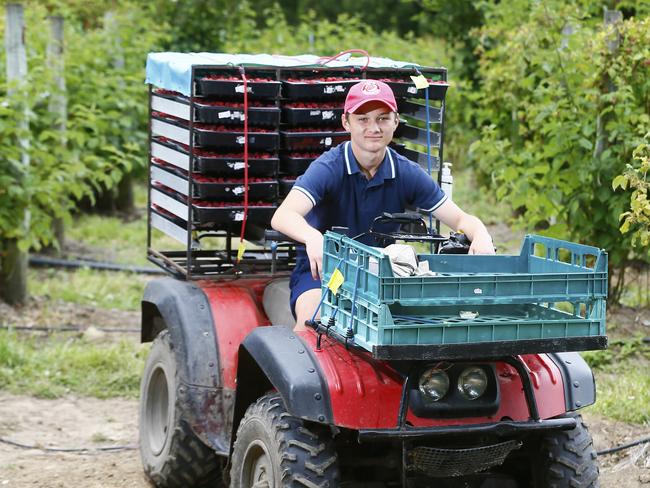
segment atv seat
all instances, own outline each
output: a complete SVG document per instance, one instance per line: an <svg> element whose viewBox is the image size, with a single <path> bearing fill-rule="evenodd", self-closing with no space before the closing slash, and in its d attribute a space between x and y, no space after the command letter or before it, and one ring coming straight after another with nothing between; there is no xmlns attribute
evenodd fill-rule
<svg viewBox="0 0 650 488"><path fill-rule="evenodd" d="M279 278L269 282L264 291L263 298L263 308L272 325L280 325L292 328L295 324L295 319L292 314L290 309L289 300L290 294L289 283L290 277Z"/></svg>

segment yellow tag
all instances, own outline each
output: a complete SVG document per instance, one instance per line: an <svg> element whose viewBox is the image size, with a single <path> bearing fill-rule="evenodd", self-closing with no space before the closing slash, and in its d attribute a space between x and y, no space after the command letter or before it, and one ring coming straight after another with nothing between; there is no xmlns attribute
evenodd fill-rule
<svg viewBox="0 0 650 488"><path fill-rule="evenodd" d="M334 270L327 286L335 295L338 291L338 290L343 283L345 279L342 273L341 273L338 268Z"/></svg>
<svg viewBox="0 0 650 488"><path fill-rule="evenodd" d="M410 76L416 87L416 88L421 89L427 88L429 87L429 83L427 79L423 75L420 75L416 76Z"/></svg>
<svg viewBox="0 0 650 488"><path fill-rule="evenodd" d="M242 258L245 252L245 248L246 246L244 241L241 241L238 248L237 255L237 262L241 261Z"/></svg>

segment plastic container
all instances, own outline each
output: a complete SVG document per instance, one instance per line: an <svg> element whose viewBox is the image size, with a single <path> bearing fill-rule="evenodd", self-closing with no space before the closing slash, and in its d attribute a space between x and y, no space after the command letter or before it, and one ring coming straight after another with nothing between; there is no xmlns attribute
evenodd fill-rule
<svg viewBox="0 0 650 488"><path fill-rule="evenodd" d="M376 351L378 346L442 346L452 344L490 344L490 351L503 351L508 342L508 353L549 352L553 350L581 350L602 348L605 331L605 299L607 295L607 253L596 248L559 240L530 235L525 237L519 256L419 255L419 261L426 260L435 276L394 277L388 257L379 250L362 244L342 235L329 232L325 236L322 279L325 285L337 267L345 279L336 296L328 290L321 314L324 324L334 315L337 329L344 333L350 326L354 333L355 341L368 350ZM462 355L462 347L453 353ZM561 343L556 339L569 339Z"/></svg>
<svg viewBox="0 0 650 488"><path fill-rule="evenodd" d="M282 148L289 151L323 151L329 149L349 140L349 133L345 131L335 131L322 129L324 130L302 131L281 131Z"/></svg>
<svg viewBox="0 0 650 488"><path fill-rule="evenodd" d="M325 236L323 262L323 278L326 282L340 261L339 269L347 279L341 287L351 293L355 289L354 278L358 268L359 274L356 286L358 296L375 303L400 303L406 305L432 305L516 303L551 302L604 298L607 294L607 253L597 248L539 236L527 235L523 241L520 255L453 255L423 254L418 257L420 261L427 260L430 271L437 272L436 276L393 277L389 257L376 248L368 246L336 233L328 232ZM535 254L542 252L543 256Z"/></svg>
<svg viewBox="0 0 650 488"><path fill-rule="evenodd" d="M372 352L375 357L382 359L455 359L497 356L507 354L522 354L601 349L606 345L605 328L605 301L601 299L577 305L576 312L570 312L537 303L501 305L463 305L420 307L381 304L377 305L357 297L355 301L355 309L352 313L352 296L345 291L336 296L327 295L321 310L321 318L325 324L333 314L336 318L335 325L339 332L345 336L348 328L352 329L355 343Z"/></svg>

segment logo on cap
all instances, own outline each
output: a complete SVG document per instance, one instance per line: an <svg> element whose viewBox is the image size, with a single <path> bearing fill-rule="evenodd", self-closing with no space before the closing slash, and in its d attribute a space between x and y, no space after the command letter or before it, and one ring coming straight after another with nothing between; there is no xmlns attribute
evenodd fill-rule
<svg viewBox="0 0 650 488"><path fill-rule="evenodd" d="M367 82L362 85L361 90L365 95L374 95L379 93L380 92L380 88L376 82L372 81Z"/></svg>

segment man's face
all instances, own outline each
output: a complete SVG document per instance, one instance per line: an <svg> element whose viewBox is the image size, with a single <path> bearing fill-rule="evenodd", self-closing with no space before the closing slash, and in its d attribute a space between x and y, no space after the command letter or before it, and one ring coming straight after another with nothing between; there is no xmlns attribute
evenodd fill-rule
<svg viewBox="0 0 650 488"><path fill-rule="evenodd" d="M354 113L346 114L342 119L343 126L351 135L351 140L354 145L365 151L372 152L376 152L383 151L392 139L399 122L397 114L393 112L384 104L380 102L368 102L361 107Z"/></svg>

